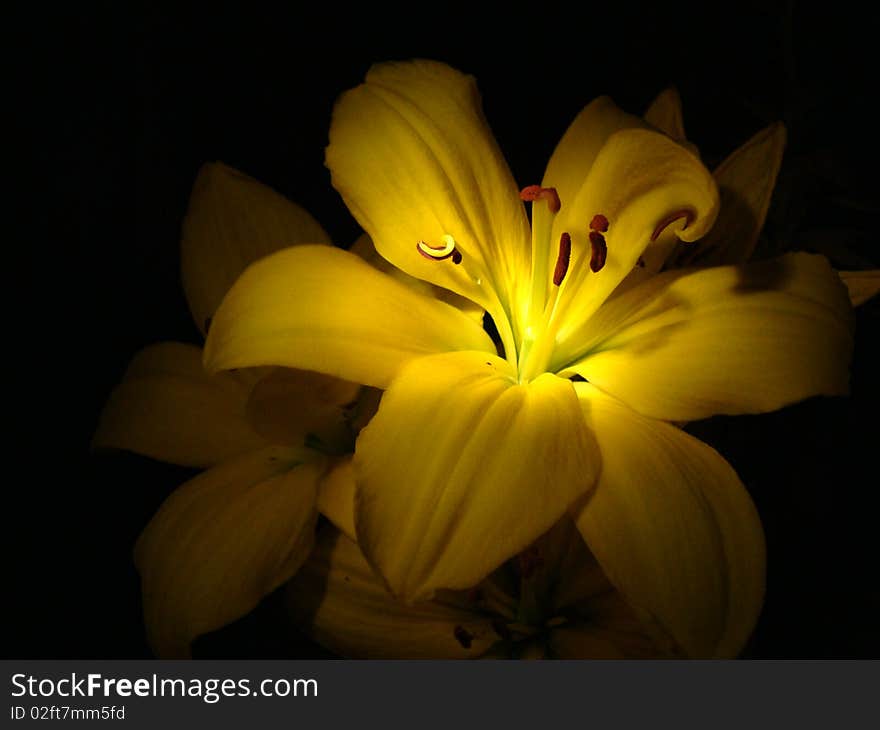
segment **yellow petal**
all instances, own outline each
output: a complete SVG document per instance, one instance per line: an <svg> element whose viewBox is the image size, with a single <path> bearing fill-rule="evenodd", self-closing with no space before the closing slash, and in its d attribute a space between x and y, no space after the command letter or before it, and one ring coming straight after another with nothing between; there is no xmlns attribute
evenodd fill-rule
<svg viewBox="0 0 880 730"><path fill-rule="evenodd" d="M617 593L612 591L597 597L589 603L590 613L585 617L578 617L550 630L547 642L550 655L557 659L644 659L671 658L672 654L665 646L659 645L627 604Z"/></svg>
<svg viewBox="0 0 880 730"><path fill-rule="evenodd" d="M320 644L341 655L352 658L395 659L459 659L477 657L499 639L491 627L490 618L475 611L468 611L454 604L435 601L406 606L389 594L381 579L373 573L355 542L332 528L321 532L314 552L287 589L287 601L295 620Z"/></svg>
<svg viewBox="0 0 880 730"><path fill-rule="evenodd" d="M247 415L254 429L271 443L302 445L308 440L316 442L313 446L327 453L340 453L351 450L354 440L346 408L356 401L361 387L357 384L315 372L278 368L254 385L247 403Z"/></svg>
<svg viewBox="0 0 880 730"><path fill-rule="evenodd" d="M677 89L670 87L661 92L652 102L646 111L644 116L645 120L651 125L678 142L686 142L686 136L684 126L681 99Z"/></svg>
<svg viewBox="0 0 880 730"><path fill-rule="evenodd" d="M839 276L847 288L853 306L860 306L876 295L880 290L880 270L853 271L838 271Z"/></svg>
<svg viewBox="0 0 880 730"><path fill-rule="evenodd" d="M570 232L572 241L572 254L568 273L560 288L558 310L564 314L566 326L582 321L591 314L638 264L638 260L650 243L661 235L674 235L685 241L696 240L706 233L714 221L718 208L718 193L711 175L694 155L662 134L646 129L624 129L611 135L600 150L585 181L571 205L563 206L554 224L555 229ZM604 237L607 247L607 257L601 270L594 272L590 269L591 249L588 226L596 214L604 215L610 225Z"/></svg>
<svg viewBox="0 0 880 730"><path fill-rule="evenodd" d="M355 491L355 477L351 457L339 458L322 480L319 486L317 504L319 511L331 521L335 527L341 531L351 540L356 540L354 509Z"/></svg>
<svg viewBox="0 0 880 730"><path fill-rule="evenodd" d="M513 291L508 290L515 273L529 272L529 229L517 186L483 116L474 79L438 62L420 61L374 65L363 84L341 96L334 110L326 159L334 185L364 230L370 235L382 256L406 273L458 293L490 311L496 322L505 327ZM418 253L417 242L439 247L445 235L452 236L463 259L459 266L451 260L431 261Z"/></svg>
<svg viewBox="0 0 880 730"><path fill-rule="evenodd" d="M743 263L750 259L765 221L786 144L786 130L783 124L775 123L762 130L730 155L713 173L719 188L721 199L721 208L715 226L704 239L692 246L679 245L667 265L678 267L691 265L710 266Z"/></svg>
<svg viewBox="0 0 880 730"><path fill-rule="evenodd" d="M305 243L330 243L329 238L319 224L302 208L249 177L221 163L203 165L195 182L183 227L181 270L185 293L196 324L205 334L217 308L230 287L249 264L268 254L289 246Z"/></svg>
<svg viewBox="0 0 880 730"><path fill-rule="evenodd" d="M580 112L568 128L556 147L548 163L541 186L556 188L563 209L572 205L601 149L612 134L622 129L646 127L645 123L638 117L627 113L618 108L609 97L603 96L595 99ZM584 227L590 220L580 222ZM562 229L556 232L556 241Z"/></svg>
<svg viewBox="0 0 880 730"><path fill-rule="evenodd" d="M602 454L602 472L597 486L577 518L578 527L610 580L634 607L648 612L692 657L733 657L741 650L756 623L763 599L765 566L763 534L757 512L734 471L717 452L674 426L642 417L589 384L576 384L587 421L593 426Z"/></svg>
<svg viewBox="0 0 880 730"><path fill-rule="evenodd" d="M508 364L495 356L466 352L430 356L409 364L386 392L376 415L358 438L354 462L357 480L356 523L359 543L372 564L381 572L394 593L407 602L430 598L435 588L470 588L507 559L524 549L558 520L573 500L590 488L599 469L594 441L584 425L571 384L547 373L527 385L517 385Z"/></svg>
<svg viewBox="0 0 880 730"><path fill-rule="evenodd" d="M390 263L379 254L368 234L363 234L354 243L349 250L380 271L405 284L420 294L436 298L454 306L476 321L482 323L484 310L472 301L450 291L416 278L400 270Z"/></svg>
<svg viewBox="0 0 880 730"><path fill-rule="evenodd" d="M113 390L103 410L93 442L96 448L124 449L156 459L184 466L207 467L224 460L266 445L266 441L253 429L246 416L246 405L250 384L248 375L227 373L209 376L202 368L202 349L186 344L169 342L150 346L135 356L122 383Z"/></svg>
<svg viewBox="0 0 880 730"><path fill-rule="evenodd" d="M577 374L646 415L672 421L689 421L713 415L766 412L815 395L845 395L852 342L852 314L846 290L823 257L800 253L761 263L663 273L607 303L582 330L572 331L557 353L561 359L571 354L580 359L569 366L559 366L563 374Z"/></svg>
<svg viewBox="0 0 880 730"><path fill-rule="evenodd" d="M205 363L211 371L263 365L276 365L311 370L382 388L387 387L400 367L413 358L430 353L462 349L495 351L494 345L479 325L450 305L419 295L403 284L379 272L349 252L322 246L302 246L283 250L252 265L234 285L216 315L206 344Z"/></svg>
<svg viewBox="0 0 880 730"><path fill-rule="evenodd" d="M217 466L186 483L167 499L140 537L135 550L135 560L142 579L144 614L150 643L159 658L187 657L191 641L196 637L219 628L251 611L263 597L289 579L309 555L314 539L316 485L324 469L323 462L302 451L271 447Z"/></svg>

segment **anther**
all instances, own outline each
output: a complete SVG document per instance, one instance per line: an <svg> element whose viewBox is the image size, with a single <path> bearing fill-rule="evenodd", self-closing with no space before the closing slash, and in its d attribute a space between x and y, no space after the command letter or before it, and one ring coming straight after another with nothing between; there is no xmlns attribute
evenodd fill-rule
<svg viewBox="0 0 880 730"><path fill-rule="evenodd" d="M653 242L658 238L665 228L674 222L682 218L686 218L682 231L695 220L696 216L692 210L686 209L681 209L671 214L660 221L655 228L650 239Z"/></svg>
<svg viewBox="0 0 880 730"><path fill-rule="evenodd" d="M552 187L544 188L539 185L532 185L524 188L520 191L520 199L529 202L534 202L540 200L547 200L548 208L552 213L557 213L561 207L561 203L556 189Z"/></svg>
<svg viewBox="0 0 880 730"><path fill-rule="evenodd" d="M571 252L571 238L569 232L563 232L560 239L559 248L556 264L553 276L553 283L556 287L560 286L568 270Z"/></svg>
<svg viewBox="0 0 880 730"><path fill-rule="evenodd" d="M456 265L461 263L462 257L461 253L456 249L456 243L454 238L448 234L444 234L441 239L444 245L439 246L435 246L419 240L416 245L418 252L426 258L436 261L444 260L451 257Z"/></svg>
<svg viewBox="0 0 880 730"><path fill-rule="evenodd" d="M464 649L470 649L471 647L474 636L463 627L458 624L454 629L453 636Z"/></svg>
<svg viewBox="0 0 880 730"><path fill-rule="evenodd" d="M591 246L590 270L596 273L601 270L605 265L607 256L607 247L605 239L603 235L596 231L591 231L589 235Z"/></svg>
<svg viewBox="0 0 880 730"><path fill-rule="evenodd" d="M604 233L608 231L609 223L608 219L603 214L596 214L592 219L589 226L590 230Z"/></svg>

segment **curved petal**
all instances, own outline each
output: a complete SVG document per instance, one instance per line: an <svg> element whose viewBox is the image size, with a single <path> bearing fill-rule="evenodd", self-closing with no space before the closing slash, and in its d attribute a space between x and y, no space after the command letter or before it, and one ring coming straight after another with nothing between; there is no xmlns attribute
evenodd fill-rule
<svg viewBox="0 0 880 730"><path fill-rule="evenodd" d="M197 326L206 334L212 317L229 288L250 263L285 247L305 243L330 243L329 237L320 226L305 210L244 174L221 163L209 163L202 167L195 182L183 226L181 249L181 270L185 294Z"/></svg>
<svg viewBox="0 0 880 730"><path fill-rule="evenodd" d="M425 357L407 366L384 395L377 414L360 435L355 451L357 535L363 551L397 596L408 602L429 598L435 589L471 587L550 528L574 500L591 487L599 468L594 440L584 424L571 383L547 374L526 385L516 385L508 363L496 357L470 351Z"/></svg>
<svg viewBox="0 0 880 730"><path fill-rule="evenodd" d="M575 385L588 422L595 431L604 462L598 484L577 517L577 525L610 580L635 607L648 612L692 657L733 657L741 650L756 622L763 602L765 565L764 539L759 517L747 493L730 465L714 450L674 426L643 417L586 383Z"/></svg>
<svg viewBox="0 0 880 730"><path fill-rule="evenodd" d="M333 529L323 530L310 558L287 588L287 603L295 620L320 644L341 655L352 658L395 659L458 659L478 657L499 639L492 628L490 617L452 604L435 601L408 606L397 600L388 592L380 578L374 574L355 542Z"/></svg>
<svg viewBox="0 0 880 730"><path fill-rule="evenodd" d="M142 578L144 613L150 643L159 658L188 657L193 638L221 627L251 611L263 597L289 579L306 559L314 541L316 485L324 469L323 461L305 451L271 447L210 469L182 486L169 497L141 535L135 549L135 561Z"/></svg>
<svg viewBox="0 0 880 730"><path fill-rule="evenodd" d="M681 98L676 88L670 87L660 93L652 102L644 114L645 121L679 143L687 141L684 126Z"/></svg>
<svg viewBox="0 0 880 730"><path fill-rule="evenodd" d="M854 307L862 305L880 292L880 270L853 271L838 271L838 274L847 288L851 302Z"/></svg>
<svg viewBox="0 0 880 730"><path fill-rule="evenodd" d="M563 327L576 326L592 314L618 285L634 268L648 245L662 234L676 236L683 241L693 241L704 235L712 225L718 210L718 193L711 175L694 155L661 133L643 129L624 129L611 135L600 150L585 181L571 205L562 207L554 224L560 231L570 232L572 251L568 274L560 286L557 310ZM609 224L604 236L607 252L603 268L593 273L590 264L592 247L587 226L597 213L603 215Z"/></svg>
<svg viewBox="0 0 880 730"><path fill-rule="evenodd" d="M480 326L450 305L419 295L401 283L385 276L349 252L322 246L301 246L281 251L253 264L234 285L217 313L206 344L204 361L211 371L261 365L277 365L311 370L382 388L386 388L402 365L419 355L452 350L496 350Z"/></svg>
<svg viewBox="0 0 880 730"><path fill-rule="evenodd" d="M646 415L670 421L689 421L714 415L767 412L815 395L842 395L848 391L848 368L852 346L852 313L845 288L823 257L800 253L740 267L718 267L661 274L607 303L581 331L573 332L557 354L582 358L568 366L560 366L562 374L577 374ZM586 354L576 355L570 348L578 348Z"/></svg>
<svg viewBox="0 0 880 730"><path fill-rule="evenodd" d="M102 412L93 442L94 447L127 450L159 460L184 466L207 467L226 459L263 447L268 443L251 425L245 412L250 383L243 375L228 373L209 375L203 370L201 349L188 344L168 342L150 346L135 356L121 384L113 390Z"/></svg>
<svg viewBox="0 0 880 730"><path fill-rule="evenodd" d="M713 173L720 191L721 207L716 223L708 235L695 245L679 245L670 257L666 268L694 265L709 266L744 263L750 259L765 221L785 149L787 133L783 123L775 123L762 130L724 160Z"/></svg>
<svg viewBox="0 0 880 730"><path fill-rule="evenodd" d="M326 158L333 184L365 231L371 236L380 254L406 273L458 293L490 311L496 322L506 323L512 295L509 287L516 273L529 273L529 228L517 186L483 116L474 79L438 62L420 61L376 65L368 72L365 83L343 94L334 110ZM457 266L452 260L431 261L418 253L417 242L438 246L445 235L452 235L464 260Z"/></svg>
<svg viewBox="0 0 880 730"><path fill-rule="evenodd" d="M607 95L595 99L580 112L567 129L554 150L546 168L541 187L555 187L563 209L572 204L585 181L601 149L612 134L622 129L646 127L645 121L636 116L623 112ZM558 240L563 229L558 229L553 240ZM586 225L590 219L581 222Z"/></svg>

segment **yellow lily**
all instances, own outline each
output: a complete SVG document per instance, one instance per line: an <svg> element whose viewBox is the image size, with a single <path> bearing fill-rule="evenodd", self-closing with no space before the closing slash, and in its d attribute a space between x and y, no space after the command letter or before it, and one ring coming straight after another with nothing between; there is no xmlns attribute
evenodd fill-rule
<svg viewBox="0 0 880 730"><path fill-rule="evenodd" d="M379 411L357 440L354 462L356 538L365 558L394 594L409 604L428 599L441 590L470 589L569 515L612 584L639 613L650 617L689 656L733 656L743 647L761 607L764 577L763 535L755 509L734 471L715 451L667 422L772 410L812 395L846 393L852 314L844 288L824 259L800 253L758 265L664 272L617 291L633 270L655 265L643 256L705 235L718 213L718 192L712 176L689 150L602 98L582 111L559 143L540 186L518 189L485 123L473 79L435 62L378 65L336 105L326 157L335 186L383 256L402 271L470 299L489 313L500 338L498 345L459 309L419 294L344 251L303 245L256 262L237 281L218 310L205 347L206 366L212 371L270 365L304 368L385 389ZM533 202L531 229L519 196Z"/></svg>
<svg viewBox="0 0 880 730"><path fill-rule="evenodd" d="M150 645L158 656L169 658L189 656L191 640L245 615L266 595L290 579L311 551L318 511L320 483L329 462L325 454L349 450L353 431L347 406L357 398L360 386L314 373L281 369L251 369L211 376L203 371L201 347L169 341L138 352L104 409L93 443L98 448L124 449L174 464L207 469L171 494L139 538L134 557L142 579L144 615ZM251 262L277 249L303 243L329 243L327 235L308 213L248 177L219 163L202 168L193 190L182 238L182 272L186 295L196 325L205 333L220 301L240 272Z"/></svg>

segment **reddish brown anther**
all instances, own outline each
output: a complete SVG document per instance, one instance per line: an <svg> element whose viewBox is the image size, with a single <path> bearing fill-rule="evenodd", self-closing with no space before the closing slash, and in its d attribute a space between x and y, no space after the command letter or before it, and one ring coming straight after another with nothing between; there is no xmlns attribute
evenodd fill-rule
<svg viewBox="0 0 880 730"><path fill-rule="evenodd" d="M561 203L556 189L552 187L544 188L539 185L533 185L523 188L520 192L520 197L522 201L533 202L540 200L547 200L548 208L552 213L557 213L561 207Z"/></svg>
<svg viewBox="0 0 880 730"><path fill-rule="evenodd" d="M609 227L609 221L603 214L596 214L592 219L589 226L592 231L597 231L603 233L607 232Z"/></svg>
<svg viewBox="0 0 880 730"><path fill-rule="evenodd" d="M473 641L474 635L458 624L454 629L453 636L464 649L470 649Z"/></svg>
<svg viewBox="0 0 880 730"><path fill-rule="evenodd" d="M694 212L688 209L682 209L671 214L660 221L655 228L650 239L653 242L658 238L665 228L674 222L682 218L686 219L685 223L681 230L683 230L695 220L696 216Z"/></svg>
<svg viewBox="0 0 880 730"><path fill-rule="evenodd" d="M452 260L453 264L458 265L462 262L462 254L456 248L452 253Z"/></svg>
<svg viewBox="0 0 880 730"><path fill-rule="evenodd" d="M570 263L571 247L571 238L569 232L563 232L560 239L558 255L553 276L553 285L560 286L567 272Z"/></svg>
<svg viewBox="0 0 880 730"><path fill-rule="evenodd" d="M607 257L607 246L603 234L592 230L589 235L591 246L590 270L596 273L601 270L605 265Z"/></svg>

